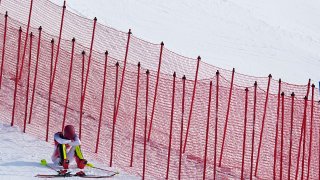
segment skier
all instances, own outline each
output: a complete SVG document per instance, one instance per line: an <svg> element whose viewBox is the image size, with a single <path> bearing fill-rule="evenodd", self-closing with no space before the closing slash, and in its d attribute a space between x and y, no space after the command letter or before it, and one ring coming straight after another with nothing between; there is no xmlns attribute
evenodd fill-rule
<svg viewBox="0 0 320 180"><path fill-rule="evenodd" d="M67 173L69 167L69 163L73 161L73 159L75 159L77 164L77 167L81 169L78 173L75 174L78 176L85 176L85 173L82 171L86 165L87 164L87 160L83 158L83 156L80 148L81 142L77 135L76 135L74 127L72 125L68 125L64 127L63 134L62 132L58 132L54 134L54 138L55 146L53 156L52 154L52 159L53 163L58 165L63 166L63 169L58 173L62 175L68 174Z"/></svg>

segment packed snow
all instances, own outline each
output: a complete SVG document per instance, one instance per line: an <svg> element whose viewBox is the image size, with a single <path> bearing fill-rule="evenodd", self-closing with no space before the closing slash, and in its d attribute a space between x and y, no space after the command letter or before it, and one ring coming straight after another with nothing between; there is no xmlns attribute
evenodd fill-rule
<svg viewBox="0 0 320 180"><path fill-rule="evenodd" d="M51 166L51 155L53 151L53 145L30 135L22 133L20 129L16 127L12 127L6 124L0 123L0 179L7 180L11 180L40 179L34 176L37 174L56 174L54 171L44 166L40 165L40 160L45 159ZM123 172L119 172L121 173L113 177L113 179L140 179L140 178L128 175ZM85 172L88 174L105 175L106 173L100 170L89 168L85 168ZM107 169L102 165L89 159L87 160L97 167ZM76 173L77 171L75 162L72 162L70 168L72 172ZM71 177L67 179L83 179L78 177Z"/></svg>
<svg viewBox="0 0 320 180"><path fill-rule="evenodd" d="M275 79L281 78L285 81L295 84L307 84L309 77L316 85L320 78L319 68L320 64L320 37L319 33L320 27L320 2L315 0L304 1L300 0L274 0L262 1L244 0L240 1L234 0L192 0L188 1L178 0L156 0L152 1L144 0L129 1L125 0L115 0L111 1L99 0L85 1L67 0L67 9L89 18L97 17L99 22L125 32L130 28L135 36L154 43L164 41L166 47L182 55L195 58L200 54L203 61L225 69L236 68L236 72L265 78L270 72ZM53 145L30 135L24 134L16 127L11 127L7 124L0 124L0 179L33 179L36 174L53 174L52 170L40 165L40 160L45 159L50 163L50 157L53 150ZM121 173L113 179L138 179ZM11 118L9 114L2 112L1 118ZM61 6L64 0L51 0ZM87 173L104 173L87 169ZM104 166L95 162L91 162L97 166Z"/></svg>

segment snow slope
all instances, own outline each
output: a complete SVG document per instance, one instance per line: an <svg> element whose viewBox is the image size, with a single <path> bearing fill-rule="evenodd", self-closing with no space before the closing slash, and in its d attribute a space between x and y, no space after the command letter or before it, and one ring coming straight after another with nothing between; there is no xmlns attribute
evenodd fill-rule
<svg viewBox="0 0 320 180"><path fill-rule="evenodd" d="M50 160L51 154L53 150L53 145L37 138L29 135L30 134L24 134L16 127L12 127L6 124L0 123L0 179L10 180L33 179L40 179L33 177L37 174L54 174L55 172L45 167L40 165L40 159L46 159L49 164ZM139 178L132 176L127 175L121 172L120 174L115 176L113 179L139 179ZM98 170L86 169L87 174L103 174L103 172ZM91 161L95 166L104 168L103 166ZM67 179L83 179L81 178L73 177ZM75 167L74 162L71 166Z"/></svg>
<svg viewBox="0 0 320 180"><path fill-rule="evenodd" d="M309 77L314 83L320 80L318 69L320 65L320 20L320 2L315 0L304 1L300 0L255 0L244 0L240 1L234 0L190 0L186 1L178 0L156 0L152 1L144 0L115 0L111 1L99 0L84 1L74 0L67 0L67 8L81 15L92 18L97 16L99 22L126 32L131 27L135 36L156 43L164 41L166 47L182 55L194 58L201 54L202 60L216 66L228 69L235 67L237 72L257 76L267 76L270 72L275 79L281 78L285 81L296 84L306 84ZM40 159L44 158L49 161L52 150L52 145L29 135L23 134L15 127L11 128L7 125L0 124L0 179L31 179L37 173L53 173L48 169L39 165ZM51 0L61 6L63 0ZM119 176L118 179L134 178L127 176ZM12 117L8 115L3 118Z"/></svg>
<svg viewBox="0 0 320 180"><path fill-rule="evenodd" d="M320 37L319 33L320 27L319 19L320 15L320 2L315 0L306 1L298 0L274 0L262 1L244 0L240 1L234 0L190 0L186 1L178 0L157 0L153 1L143 0L115 0L111 1L99 0L84 1L74 0L67 0L67 8L79 14L90 18L97 17L99 22L126 32L131 28L135 36L156 43L164 42L166 47L182 55L195 58L200 54L203 61L225 69L231 69L235 67L237 72L250 75L266 77L270 72L275 79L281 78L287 82L295 84L306 84L310 77L315 84L320 80L319 70L320 64ZM51 0L56 3L62 5L63 0Z"/></svg>

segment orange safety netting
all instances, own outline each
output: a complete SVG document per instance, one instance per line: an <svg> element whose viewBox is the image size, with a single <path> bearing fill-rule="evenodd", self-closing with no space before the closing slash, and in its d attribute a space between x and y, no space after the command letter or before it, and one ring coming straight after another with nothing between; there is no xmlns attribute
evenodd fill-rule
<svg viewBox="0 0 320 180"><path fill-rule="evenodd" d="M3 64L2 79L0 94L0 112L13 112L15 125L23 128L26 119L26 132L45 140L48 132L49 141L53 143L53 134L61 130L65 112L65 124L74 124L79 132L81 118L81 134L82 148L85 154L110 166L112 137L114 137L112 166L137 175L142 175L144 154L145 122L147 114L147 137L151 128L150 139L146 144L145 178L150 179L164 179L168 173L168 179L178 179L179 169L181 124L183 124L182 146L186 151L182 154L181 179L199 179L203 178L204 162L206 160L206 178L213 178L214 154L216 154L216 178L240 178L242 171L244 177L249 178L252 165L252 174L259 178L266 179L282 177L288 179L290 158L290 178L298 177L318 179L320 170L319 151L319 132L320 104L316 102L318 89L305 85L297 85L281 82L279 92L279 82L269 77L254 77L219 68L194 59L181 56L157 44L150 43L128 34L97 23L93 32L94 21L86 19L66 10L62 24L62 8L46 0L37 0L32 3L29 33L34 33L32 38L27 34L30 5L29 1L2 0L0 8L0 48L4 55L0 57ZM108 53L104 97L100 128L99 125L106 49ZM50 105L48 130L47 132L51 59L55 67ZM206 158L205 153L210 81L212 81L211 101ZM132 167L130 167L134 126L134 119L136 119L135 140ZM97 130L100 129L99 150L96 154ZM61 42L57 59L57 49L61 24ZM254 128L253 160L251 165L252 139ZM87 82L86 79L89 57L91 61ZM70 81L69 76L71 58L73 62ZM73 51L71 40L75 36L75 46ZM183 75L187 76L183 92ZM169 172L167 165L170 146L170 155ZM8 11L7 28L4 13ZM19 42L19 27L22 27L21 39ZM90 53L93 33L94 37L92 53ZM39 50L38 68L36 74L36 63ZM147 89L147 68L150 72ZM39 34L38 26L42 26L41 38ZM54 39L54 48L52 52L51 39ZM138 62L142 64L138 75ZM175 85L172 75L176 72ZM16 69L22 76L16 77ZM248 87L248 99L244 89ZM20 61L17 69L18 52ZM86 86L84 99L81 97ZM14 102L14 91L16 91L16 101ZM159 65L161 71L157 79ZM170 145L170 126L172 134ZM255 97L255 80L257 84ZM30 39L33 45L30 50ZM279 95L284 91L284 96ZM293 91L295 96L290 96ZM306 95L308 100L303 100Z"/></svg>

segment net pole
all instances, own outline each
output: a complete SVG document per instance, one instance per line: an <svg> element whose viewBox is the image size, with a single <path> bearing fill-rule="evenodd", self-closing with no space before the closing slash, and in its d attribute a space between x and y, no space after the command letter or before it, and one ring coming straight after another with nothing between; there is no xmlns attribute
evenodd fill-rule
<svg viewBox="0 0 320 180"><path fill-rule="evenodd" d="M103 83L101 97L100 109L99 118L99 122L97 131L97 135L96 146L95 153L98 153L99 142L100 138L100 133L102 120L103 110L104 101L105 93L106 77L107 70L108 56L108 51L106 51L105 54L105 61L104 68L103 79Z"/></svg>
<svg viewBox="0 0 320 180"><path fill-rule="evenodd" d="M157 74L156 80L155 91L153 99L153 102L151 116L149 128L148 138L148 142L150 139L152 127L152 125L154 114L155 107L156 103L156 99L158 90L158 86L160 74L162 58L162 56L164 44L162 41L161 43L159 59Z"/></svg>
<svg viewBox="0 0 320 180"><path fill-rule="evenodd" d="M312 84L312 91L311 108L311 115L310 128L310 132L309 149L308 162L307 179L309 179L310 173L311 160L312 150L312 143L313 133L312 135L313 131L313 126L314 110L314 92L315 86L316 85Z"/></svg>
<svg viewBox="0 0 320 180"><path fill-rule="evenodd" d="M39 31L38 38L37 50L36 61L34 77L33 82L33 87L31 101L30 110L29 119L28 123L30 124L31 123L32 113L33 111L34 97L35 99L36 84L37 79L38 67L40 53L41 41L41 37L42 27L40 26L38 30Z"/></svg>
<svg viewBox="0 0 320 180"><path fill-rule="evenodd" d="M305 99L305 103L304 118L304 123L303 138L303 143L302 158L302 167L301 180L305 179L304 178L304 174L305 162L305 153L306 149L305 151L306 146L305 148L306 144L306 127L307 119L306 115L307 107L308 96L306 96Z"/></svg>
<svg viewBox="0 0 320 180"><path fill-rule="evenodd" d="M279 123L280 111L280 107L281 97L280 99L281 93L281 80L280 78L278 82L279 84L278 88L277 105L277 114L276 121L275 138L274 150L273 163L273 179L276 179L276 172L277 156L278 139Z"/></svg>
<svg viewBox="0 0 320 180"><path fill-rule="evenodd" d="M89 76L91 60L93 47L95 34L97 18L95 16L94 21L92 35L92 37L91 42L89 55L88 60L88 65L87 69L86 74L83 90L81 105L82 110L83 109L85 98L87 85ZM81 140L82 130L82 119L81 117L79 124L79 137Z"/></svg>
<svg viewBox="0 0 320 180"><path fill-rule="evenodd" d="M112 167L113 155L114 138L115 124L116 104L117 100L118 82L119 66L119 64L117 61L116 66L116 75L115 84L114 101L114 110L113 115L112 132L111 143L110 158L110 162L109 166Z"/></svg>
<svg viewBox="0 0 320 180"><path fill-rule="evenodd" d="M284 131L284 95L285 95L283 91L281 94L281 97L282 104L281 109L282 107L281 113L281 143L280 158L280 180L282 180L283 174L283 153L284 141L283 143L284 139L284 133L283 135Z"/></svg>
<svg viewBox="0 0 320 180"><path fill-rule="evenodd" d="M5 56L6 42L7 26L7 24L8 14L6 10L5 17L5 22L4 31L3 40L2 55L1 59L2 59L1 63L0 76L0 90L2 86L2 81L3 71Z"/></svg>
<svg viewBox="0 0 320 180"><path fill-rule="evenodd" d="M212 86L212 81L210 81L209 95L208 104L207 118L206 133L205 145L204 156L203 176L203 180L205 180L206 176L206 172L207 160L207 149L209 136L209 132L210 114L211 106Z"/></svg>
<svg viewBox="0 0 320 180"><path fill-rule="evenodd" d="M296 170L295 179L299 178L298 177L299 169L301 149L301 145L303 138L302 140L304 133L306 124L304 123L306 123L305 119L307 106L307 96L305 96L304 109L304 115L301 127L300 136L300 138L298 148L298 154L297 161ZM301 176L302 178L303 176L303 172ZM304 155L304 151L303 149L303 153ZM303 156L302 160L303 162L303 158L304 158ZM302 166L303 168L303 164L302 162Z"/></svg>
<svg viewBox="0 0 320 180"><path fill-rule="evenodd" d="M58 62L60 49L60 45L62 36L63 25L65 12L66 6L66 1L64 1L62 12L61 22L60 27L59 37L58 41L57 50L55 61L53 65L54 66L53 69L52 73L50 75L50 81L49 96L49 100L47 122L47 128L46 141L48 141L48 133L49 129L50 113L51 99L53 88L55 76L57 64Z"/></svg>
<svg viewBox="0 0 320 180"><path fill-rule="evenodd" d="M219 102L219 76L220 74L218 70L216 73L216 100L215 117L215 127L214 132L215 130L214 148L214 159L213 172L214 180L216 179L216 172L217 160L216 156L217 158L217 141L218 131L217 133L218 129L218 118Z"/></svg>
<svg viewBox="0 0 320 180"><path fill-rule="evenodd" d="M182 111L181 120L180 139L180 144L179 161L179 165L178 176L178 180L182 179L181 178L182 164L182 151L183 135L183 123L184 125L183 120L184 120L185 102L185 85L186 77L185 74L182 78L182 106L181 113Z"/></svg>
<svg viewBox="0 0 320 180"><path fill-rule="evenodd" d="M258 148L257 156L256 161L255 172L254 176L256 177L258 173L258 169L260 156L260 151L262 142L264 126L264 123L266 116L267 107L268 103L269 91L270 87L270 83L272 76L270 73L268 77L268 82L266 96L264 107L262 122L262 125L260 133L260 138Z"/></svg>
<svg viewBox="0 0 320 180"><path fill-rule="evenodd" d="M48 136L49 130L50 118L51 102L51 97L52 95L51 90L52 86L51 85L51 81L53 73L53 67L54 45L54 39L52 39L51 42L51 61L50 68L49 85L49 91L48 89L49 95L48 100L47 117L47 121L46 136L46 140L48 143Z"/></svg>
<svg viewBox="0 0 320 180"><path fill-rule="evenodd" d="M318 150L319 148L318 153L318 162L319 160L318 164L319 162L318 166L319 164L318 168L319 172L318 177L319 180L320 178L320 137L319 139L319 143L318 141L319 145ZM320 99L318 102L318 108L320 104ZM319 83L319 92L320 90L320 81ZM319 128L319 136L320 134L320 126Z"/></svg>
<svg viewBox="0 0 320 180"><path fill-rule="evenodd" d="M187 143L188 133L189 135L189 130L192 114L193 107L195 95L196 93L196 88L198 75L199 67L201 58L199 55L197 59L197 64L195 77L193 90L191 102L189 115L187 127L186 132L184 144L183 151L184 154L185 152Z"/></svg>
<svg viewBox="0 0 320 180"><path fill-rule="evenodd" d="M310 87L311 79L308 80L307 88L307 92L306 96L309 97Z"/></svg>
<svg viewBox="0 0 320 180"><path fill-rule="evenodd" d="M30 1L29 14L27 26L26 37L25 36L24 46L22 58L21 67L20 66L19 80L21 79L23 68L25 57L26 53L26 49L29 35L30 24L32 12L33 2L33 0Z"/></svg>
<svg viewBox="0 0 320 180"><path fill-rule="evenodd" d="M72 49L70 61L69 71L68 82L66 97L65 105L64 110L63 120L62 125L62 129L61 131L62 133L65 125L66 116L67 114L68 104L69 98L70 88L72 73L73 60L74 56L75 40L75 38L73 38L72 41Z"/></svg>
<svg viewBox="0 0 320 180"><path fill-rule="evenodd" d="M168 155L167 165L166 178L167 180L169 177L170 160L171 151L172 139L173 120L174 116L174 109L175 95L176 73L175 71L173 75L173 80L172 95L172 99L171 112L170 129L169 138Z"/></svg>
<svg viewBox="0 0 320 180"><path fill-rule="evenodd" d="M117 121L117 117L120 104L120 103L122 92L123 85L125 76L125 72L126 68L127 60L129 49L130 40L131 34L132 34L131 29L129 29L127 41L125 56L124 61L124 67L123 67L121 79L119 92L117 104L116 108L115 117L115 122Z"/></svg>
<svg viewBox="0 0 320 180"><path fill-rule="evenodd" d="M85 64L84 66L85 60L85 51L82 51L82 64L81 79L81 85L80 89L81 87L80 94L80 109L79 113L80 111L79 118L79 128L80 126L80 122L82 122L83 114L83 92L84 76L84 68Z"/></svg>
<svg viewBox="0 0 320 180"><path fill-rule="evenodd" d="M293 141L292 137L293 133L292 135L293 128L294 112L294 100L295 96L294 92L292 92L291 97L291 118L290 133L290 139L289 154L289 158L288 173L288 179L292 178L291 177L291 171L292 159L291 154L292 156L292 142L293 144L292 139Z"/></svg>
<svg viewBox="0 0 320 180"><path fill-rule="evenodd" d="M234 79L235 69L233 68L231 80L229 93L228 104L226 115L226 118L224 128L222 142L220 156L219 162L219 166L220 168L222 164L223 152L225 141L226 134L228 123L229 115L230 111L230 107L232 95L233 85Z"/></svg>
<svg viewBox="0 0 320 180"><path fill-rule="evenodd" d="M62 36L62 32L63 28L64 18L66 7L66 1L64 1L62 12L61 21L59 35L57 47L56 57L55 59L54 66L50 81L50 86L53 86L54 82L55 75L56 71L56 66L59 58L60 46Z"/></svg>
<svg viewBox="0 0 320 180"><path fill-rule="evenodd" d="M30 73L31 65L31 61L32 55L31 57L32 51L32 45L33 35L31 31L30 36L30 41L29 50L29 54L28 69L27 68L28 72L27 79L26 96L25 104L24 121L24 126L23 131L25 134L26 130L27 119L28 115L27 117L28 109L29 95L30 79Z"/></svg>
<svg viewBox="0 0 320 180"><path fill-rule="evenodd" d="M18 72L20 55L20 53L21 40L22 30L20 26L19 31L18 45L17 58L16 67L15 84L13 102L12 115L11 126L15 125L14 124L15 116L16 100L17 92L18 76Z"/></svg>
<svg viewBox="0 0 320 180"><path fill-rule="evenodd" d="M243 140L242 150L243 148L242 153L242 162L241 175L241 179L244 179L244 166L245 154L246 138L246 131L247 117L248 101L248 91L249 91L247 87L245 90L246 91L245 98L245 109L244 124Z"/></svg>
<svg viewBox="0 0 320 180"><path fill-rule="evenodd" d="M252 137L251 152L250 169L250 180L254 179L253 178L253 160L254 150L255 134L255 127L256 115L256 111L257 95L257 81L255 81L254 86L254 99L253 116L253 122L252 126L253 128L252 133Z"/></svg>
<svg viewBox="0 0 320 180"><path fill-rule="evenodd" d="M304 133L305 127L303 126L306 126L305 122L303 119L302 123L300 136L298 150L297 164L296 169L295 179L297 179L298 178L299 166L300 157L301 145L303 138L302 140ZM308 99L310 89L310 85L311 79L309 79L308 82L307 88L307 92L305 98L305 99L307 98ZM305 106L305 111L306 111L307 105L306 103ZM306 113L306 112L303 113L305 113L304 116Z"/></svg>
<svg viewBox="0 0 320 180"><path fill-rule="evenodd" d="M150 73L148 69L146 72L146 99L145 112L145 116L144 133L144 144L143 161L143 167L142 180L146 179L145 178L146 162L146 151L147 135L147 123L148 107L148 100L149 84L149 75Z"/></svg>
<svg viewBox="0 0 320 180"><path fill-rule="evenodd" d="M136 89L135 106L134 121L133 128L132 145L131 152L130 167L132 167L133 163L134 148L135 142L136 128L137 114L138 110L139 94L139 90L140 74L140 68L141 66L139 61L138 66L138 71L137 76Z"/></svg>

